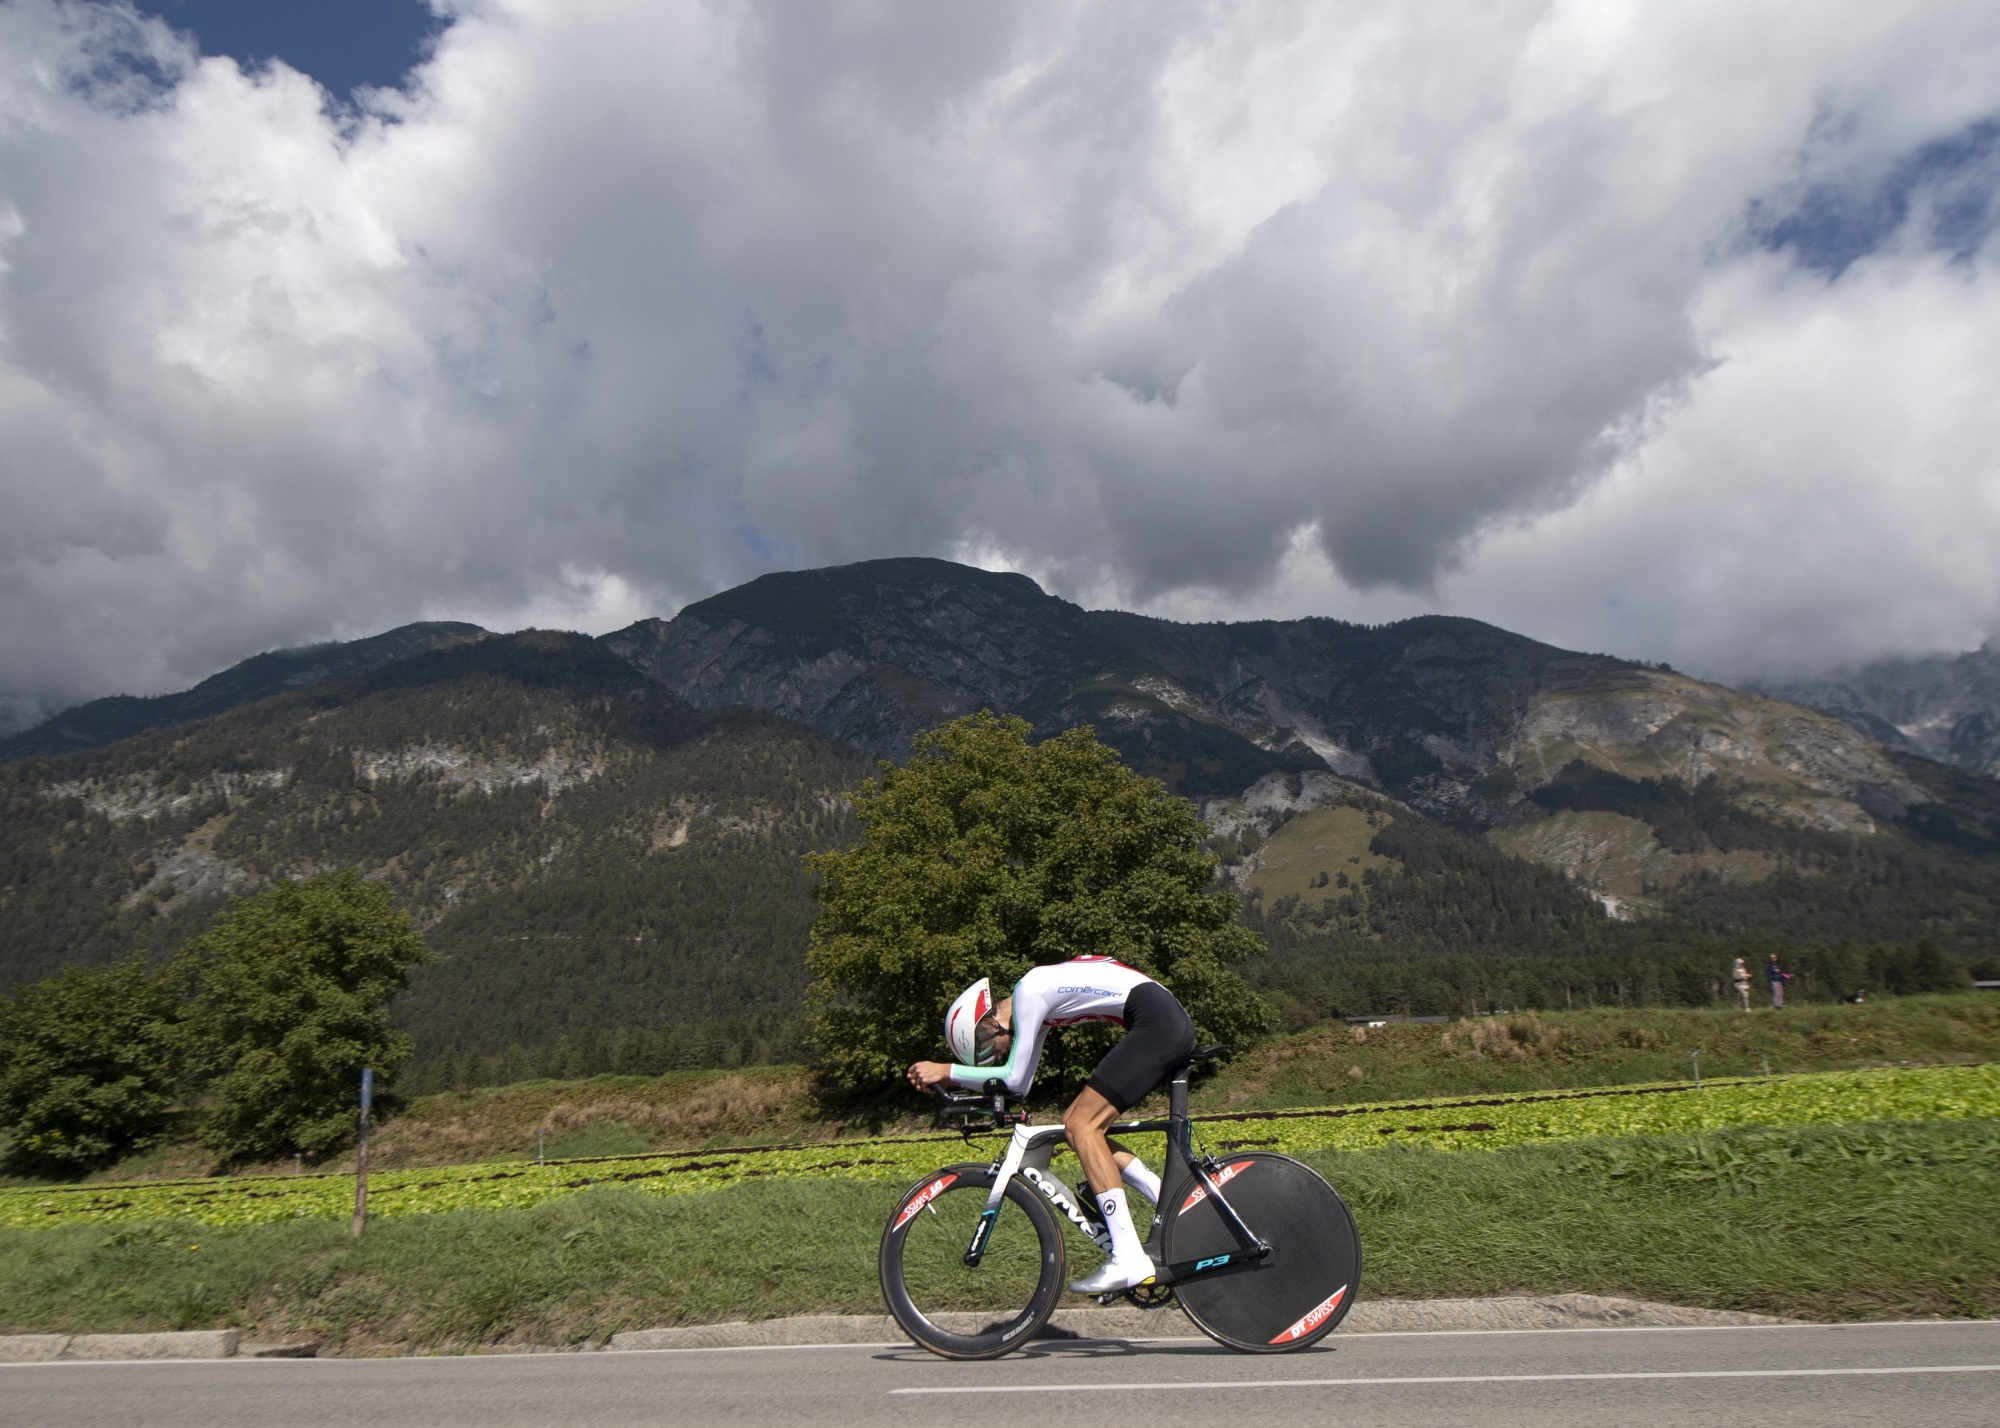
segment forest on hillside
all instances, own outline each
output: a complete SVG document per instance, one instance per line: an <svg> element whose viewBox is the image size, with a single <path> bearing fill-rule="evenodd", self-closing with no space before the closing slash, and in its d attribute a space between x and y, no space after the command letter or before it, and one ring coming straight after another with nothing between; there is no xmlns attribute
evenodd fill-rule
<svg viewBox="0 0 2000 1428"><path fill-rule="evenodd" d="M1291 1030L1352 1014L1467 1015L1511 1007L1714 1005L1729 1000L1728 969L1739 955L1760 972L1767 953L1778 951L1799 1000L1948 990L1965 985L1971 974L2000 976L1993 920L2000 865L1898 833L1865 840L1784 837L1795 829L1747 827L1734 809L1689 790L1639 790L1642 796L1708 807L1714 816L1663 830L1690 847L1718 832L1787 852L1794 865L1766 883L1735 886L1698 878L1673 894L1670 916L1620 923L1555 870L1518 859L1463 830L1408 816L1383 821L1371 847L1394 864L1307 907L1291 896L1268 908L1260 897L1245 899L1242 920L1266 939L1270 951L1242 969ZM806 1020L774 1007L701 1025L600 1027L479 1053L469 1039L433 1054L416 1072L420 1089L504 1083L529 1077L632 1073L810 1058ZM1631 790L1612 789L1627 808L1634 806Z"/></svg>
<svg viewBox="0 0 2000 1428"><path fill-rule="evenodd" d="M496 639L407 662L365 679L293 693L171 732L154 732L86 754L0 766L0 973L8 983L35 980L70 962L100 965L139 947L163 956L208 925L230 898L275 878L353 866L393 888L442 960L420 971L396 1012L425 1057L550 1045L569 1035L786 1016L798 1009L800 949L814 912L801 854L853 836L844 794L869 772L861 758L785 721L739 710L706 715L685 709L580 636Z"/></svg>
<svg viewBox="0 0 2000 1428"><path fill-rule="evenodd" d="M0 765L0 986L42 978L68 963L103 964L138 948L163 956L206 927L231 898L281 878L355 867L393 889L441 960L417 973L395 1016L418 1041L412 1086L797 1059L809 1053L801 1017L804 937L816 910L801 855L857 835L844 795L873 770L864 758L773 715L691 711L584 637L533 633L481 640L87 752ZM1777 875L1751 884L1698 876L1660 894L1664 916L1620 923L1557 871L1507 854L1473 830L1398 812L1372 834L1378 865L1353 882L1242 909L1270 949L1245 970L1290 1026L1365 1011L1452 1015L1499 1005L1700 1003L1714 998L1729 957L1780 949L1815 997L1949 981L2000 954L2000 854L1980 823L1937 812L1870 838L1814 833L1761 819L1714 786L1626 780L1582 768L1532 795L1549 811L1602 809L1645 820L1670 848L1754 847L1778 860ZM1994 796L1982 779L1952 790L1960 804Z"/></svg>
<svg viewBox="0 0 2000 1428"><path fill-rule="evenodd" d="M1689 852L1754 847L1781 859L1774 875L1752 883L1699 874L1660 892L1661 916L1617 921L1558 871L1513 857L1466 830L1403 815L1383 822L1370 850L1394 862L1312 902L1290 895L1268 907L1253 895L1242 914L1270 948L1248 973L1292 1027L1347 1014L1464 1015L1506 1006L1548 1008L1569 1005L1704 1005L1724 1000L1728 968L1739 955L1759 966L1775 950L1799 980L1796 995L1828 998L1862 992L1942 991L1965 983L1972 971L2000 976L2000 846L1967 837L1955 823L1855 837L1796 828L1749 814L1711 779L1699 787L1574 769L1534 797L1551 809L1615 811L1648 822L1664 846Z"/></svg>

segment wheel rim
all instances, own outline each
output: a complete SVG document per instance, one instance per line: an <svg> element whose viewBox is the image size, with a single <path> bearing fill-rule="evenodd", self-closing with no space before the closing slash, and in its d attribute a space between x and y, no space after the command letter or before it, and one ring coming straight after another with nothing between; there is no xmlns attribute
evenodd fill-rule
<svg viewBox="0 0 2000 1428"><path fill-rule="evenodd" d="M1026 1212L1004 1196L978 1267L968 1267L963 1260L990 1192L990 1184L960 1181L938 1192L912 1214L902 1232L899 1279L910 1308L930 1324L954 1336L981 1337L1000 1335L1031 1317L1044 1268L1041 1238Z"/></svg>

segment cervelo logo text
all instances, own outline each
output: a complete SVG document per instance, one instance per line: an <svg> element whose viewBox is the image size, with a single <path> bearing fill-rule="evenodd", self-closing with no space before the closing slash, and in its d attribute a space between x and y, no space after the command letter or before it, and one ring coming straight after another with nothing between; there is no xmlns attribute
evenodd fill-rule
<svg viewBox="0 0 2000 1428"><path fill-rule="evenodd" d="M1108 1228L1086 1218L1056 1180L1031 1167L1024 1167L1021 1173L1084 1234L1101 1248L1109 1248L1111 1241Z"/></svg>
<svg viewBox="0 0 2000 1428"><path fill-rule="evenodd" d="M1083 986L1063 986L1056 989L1058 994L1084 994L1096 996L1110 997L1116 995L1113 991L1102 988Z"/></svg>
<svg viewBox="0 0 2000 1428"><path fill-rule="evenodd" d="M1218 1186L1226 1184L1240 1173L1254 1165L1254 1161L1246 1160L1231 1164L1223 1168L1214 1178ZM1206 1198L1208 1191L1206 1185L1198 1185L1183 1202L1180 1213L1185 1213Z"/></svg>
<svg viewBox="0 0 2000 1428"><path fill-rule="evenodd" d="M1347 1291L1348 1286L1343 1285L1329 1297L1279 1335L1268 1341L1273 1345L1292 1342L1310 1333L1326 1320L1335 1310Z"/></svg>
<svg viewBox="0 0 2000 1428"><path fill-rule="evenodd" d="M896 1221L894 1228L899 1230L941 1193L952 1185L959 1177L955 1174L947 1174L939 1177L928 1185L906 1205Z"/></svg>

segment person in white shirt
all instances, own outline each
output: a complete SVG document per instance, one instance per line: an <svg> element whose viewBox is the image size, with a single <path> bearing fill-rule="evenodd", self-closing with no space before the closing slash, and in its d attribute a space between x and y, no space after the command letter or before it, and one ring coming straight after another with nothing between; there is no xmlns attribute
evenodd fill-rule
<svg viewBox="0 0 2000 1428"><path fill-rule="evenodd" d="M1088 956L1029 970L1007 997L994 1004L988 979L981 978L956 999L946 1014L946 1038L960 1062L918 1061L907 1069L911 1084L922 1090L947 1082L974 1090L998 1079L1014 1097L1024 1096L1032 1084L1050 1028L1085 1022L1114 1022L1125 1026L1125 1036L1107 1053L1063 1116L1070 1145L1078 1155L1113 1242L1112 1258L1095 1273L1069 1286L1075 1293L1096 1295L1133 1287L1152 1278L1157 1270L1142 1248L1126 1199L1126 1183L1157 1204L1159 1179L1133 1155L1108 1141L1107 1128L1121 1114L1140 1101L1195 1049L1194 1027L1186 1011L1167 989L1145 974L1108 957Z"/></svg>

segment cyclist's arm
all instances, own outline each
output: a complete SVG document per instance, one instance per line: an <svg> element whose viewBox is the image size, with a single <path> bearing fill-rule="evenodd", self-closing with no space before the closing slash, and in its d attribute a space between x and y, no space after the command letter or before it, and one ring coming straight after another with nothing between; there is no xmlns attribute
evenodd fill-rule
<svg viewBox="0 0 2000 1428"><path fill-rule="evenodd" d="M1013 988L1013 1033L1008 1060L1000 1066L977 1067L952 1064L949 1078L955 1085L978 1090L989 1081L997 1079L1003 1082L1009 1094L1018 1097L1026 1095L1037 1070L1043 1037L1046 1002L1044 998L1028 990L1025 978Z"/></svg>

